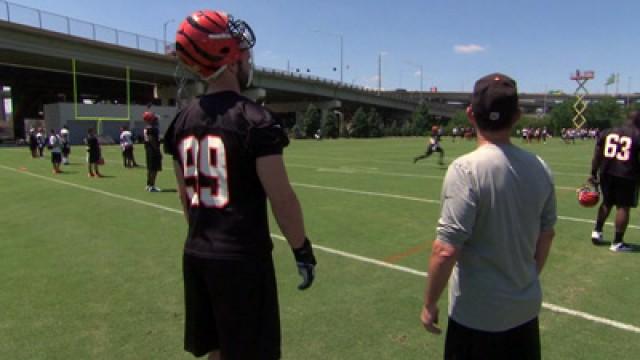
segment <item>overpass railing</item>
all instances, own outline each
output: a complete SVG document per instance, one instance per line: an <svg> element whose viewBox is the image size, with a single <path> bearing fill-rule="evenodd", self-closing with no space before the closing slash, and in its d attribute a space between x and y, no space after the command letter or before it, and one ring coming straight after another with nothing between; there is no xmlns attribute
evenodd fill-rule
<svg viewBox="0 0 640 360"><path fill-rule="evenodd" d="M165 54L168 47L163 40L156 39L151 37L96 24L82 20L37 9L9 2L4 0L0 0L0 20L65 34L100 42L108 43L150 52Z"/></svg>
<svg viewBox="0 0 640 360"><path fill-rule="evenodd" d="M167 42L147 36L121 30L58 14L9 2L5 0L0 0L0 20L50 31L78 37L99 42L107 43L159 54L169 54L175 51L173 42ZM288 71L271 68L256 66L258 71L274 74L281 76L326 84L344 89L350 89L375 95L407 101L400 96L384 91L380 92L376 89L350 84L329 79L310 75L305 75Z"/></svg>

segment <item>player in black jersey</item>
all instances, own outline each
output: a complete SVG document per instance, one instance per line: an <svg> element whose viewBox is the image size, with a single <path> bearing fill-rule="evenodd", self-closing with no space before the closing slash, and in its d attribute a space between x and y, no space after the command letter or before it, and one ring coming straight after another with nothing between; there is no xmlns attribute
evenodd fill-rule
<svg viewBox="0 0 640 360"><path fill-rule="evenodd" d="M155 186L156 179L158 172L162 170L162 154L160 144L160 137L158 125L158 117L152 111L145 111L143 114L143 119L146 124L143 134L146 159L147 175L147 180L146 191L151 192L160 192L161 190Z"/></svg>
<svg viewBox="0 0 640 360"><path fill-rule="evenodd" d="M599 136L595 147L592 165L590 183L599 184L603 195L603 201L598 210L595 228L592 233L592 241L594 245L604 245L602 232L604 224L613 206L617 207L615 221L615 238L609 249L615 252L622 252L633 251L633 247L625 243L623 239L629 220L630 208L636 208L638 204L638 182L640 178L640 112L633 112L622 127L605 130Z"/></svg>
<svg viewBox="0 0 640 360"><path fill-rule="evenodd" d="M429 140L429 143L426 150L424 154L416 157L413 159L414 165L418 161L427 158L432 155L433 152L440 152L439 162L438 163L443 166L444 151L440 143L442 133L440 127L433 125L431 132L431 136Z"/></svg>
<svg viewBox="0 0 640 360"><path fill-rule="evenodd" d="M283 127L268 111L239 93L249 85L252 76L251 49L255 43L253 32L245 22L219 11L197 11L180 24L176 39L176 48L179 61L209 83L207 93L192 101L180 111L165 134L165 151L173 156L180 197L189 228L184 249L183 266L186 314L185 333L185 350L199 357L209 353L210 359L280 359L280 326L276 282L271 252L273 247L268 223L266 198L270 201L272 210L281 230L291 247L302 281L298 288L302 290L310 287L314 279L316 262L310 242L306 236L300 204L289 182L281 153L289 142Z"/></svg>

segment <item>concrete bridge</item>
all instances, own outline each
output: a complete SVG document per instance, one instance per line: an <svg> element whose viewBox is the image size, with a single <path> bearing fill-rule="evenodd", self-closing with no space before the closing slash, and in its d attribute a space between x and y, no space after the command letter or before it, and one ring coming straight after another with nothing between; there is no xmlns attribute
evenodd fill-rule
<svg viewBox="0 0 640 360"><path fill-rule="evenodd" d="M114 85L124 79L126 67L130 69L130 83L136 94L132 99L132 103L145 104L156 98L161 98L161 105L170 106L175 105L176 89L175 73L177 62L175 56L137 49L26 25L0 20L0 84L11 86L14 100L14 117L18 128L21 118L34 117L34 111L23 110L38 102L41 111L44 104L57 100L51 99L57 88L59 101L71 101L71 59L75 59L79 65L77 72L84 77L101 79L108 82L99 89L96 81L85 80L84 89L92 88L91 92L113 92L115 87L123 95L123 85ZM254 84L259 88L252 93L271 110L299 118L309 104L314 104L324 112L335 110L348 114L355 112L358 107L374 107L383 115L389 117L405 117L416 109L418 100L325 79L278 70L257 67ZM452 107L446 104L433 103L431 114L445 117L452 115ZM42 95L43 89L48 89L50 95Z"/></svg>

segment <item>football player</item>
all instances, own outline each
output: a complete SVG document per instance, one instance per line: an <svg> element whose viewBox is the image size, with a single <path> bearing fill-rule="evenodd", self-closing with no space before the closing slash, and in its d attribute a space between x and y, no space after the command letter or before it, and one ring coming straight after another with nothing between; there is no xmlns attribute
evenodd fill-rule
<svg viewBox="0 0 640 360"><path fill-rule="evenodd" d="M38 128L36 134L37 145L39 154L40 159L44 156L44 150L47 141L45 137L46 133L45 132L42 128Z"/></svg>
<svg viewBox="0 0 640 360"><path fill-rule="evenodd" d="M441 132L438 127L434 125L432 128L431 135L429 139L429 143L426 150L424 154L419 156L415 157L413 161L414 165L418 161L426 158L432 155L433 152L439 152L440 154L439 160L438 164L443 165L444 151L440 144Z"/></svg>
<svg viewBox="0 0 640 360"><path fill-rule="evenodd" d="M62 149L62 162L65 166L69 164L70 146L70 135L68 127L65 125L60 131L60 137Z"/></svg>
<svg viewBox="0 0 640 360"><path fill-rule="evenodd" d="M54 129L51 129L49 138L48 139L48 148L51 154L51 160L53 167L53 173L56 174L61 173L60 167L62 160L62 143L61 139Z"/></svg>
<svg viewBox="0 0 640 360"><path fill-rule="evenodd" d="M208 83L207 93L189 103L180 111L165 134L165 152L173 156L179 194L189 228L184 250L183 263L186 315L184 349L198 357L209 353L209 359L279 359L281 354L279 312L275 275L271 252L273 246L267 218L267 197L281 231L292 249L298 271L304 279L297 289L305 290L313 284L316 263L311 243L306 236L300 204L288 180L282 154L289 141L281 124L268 111L239 93L250 85L253 69L251 48L256 44L253 32L247 23L223 12L206 10L195 12L180 24L176 39L176 48L179 62Z"/></svg>
<svg viewBox="0 0 640 360"><path fill-rule="evenodd" d="M88 177L102 177L98 167L100 163L102 158L101 151L98 139L93 128L89 128L87 132L87 136L84 140L84 142L87 146Z"/></svg>
<svg viewBox="0 0 640 360"><path fill-rule="evenodd" d="M29 131L29 145L31 153L32 158L37 158L38 156L38 140L37 140L35 128L31 127Z"/></svg>
<svg viewBox="0 0 640 360"><path fill-rule="evenodd" d="M638 204L638 182L640 178L640 112L632 112L623 126L616 128L605 130L599 135L595 148L592 163L591 175L588 180L591 184L599 184L603 196L603 200L598 210L595 227L592 233L592 241L594 245L604 245L603 236L603 226L612 208L616 206L615 229L615 236L609 250L616 252L624 252L633 251L633 247L627 244L623 240L626 228L629 222L630 208L636 208Z"/></svg>
<svg viewBox="0 0 640 360"><path fill-rule="evenodd" d="M129 131L127 126L123 126L121 129L120 140L120 144L122 152L123 160L123 164L125 168L134 168L133 151L133 146L132 133Z"/></svg>
<svg viewBox="0 0 640 360"><path fill-rule="evenodd" d="M146 158L147 176L147 182L146 191L151 192L161 192L161 189L155 186L156 177L158 172L162 170L162 155L160 146L159 125L158 117L152 111L145 111L143 114L143 121L147 124L144 129L144 142Z"/></svg>

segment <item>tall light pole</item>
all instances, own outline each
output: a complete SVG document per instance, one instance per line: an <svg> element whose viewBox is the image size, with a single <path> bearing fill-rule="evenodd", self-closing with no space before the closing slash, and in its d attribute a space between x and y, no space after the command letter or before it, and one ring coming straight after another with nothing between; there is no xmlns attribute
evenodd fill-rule
<svg viewBox="0 0 640 360"><path fill-rule="evenodd" d="M420 77L420 91L421 93L424 91L423 86L423 66L420 64L416 64L410 61L404 61L408 64L418 69Z"/></svg>
<svg viewBox="0 0 640 360"><path fill-rule="evenodd" d="M166 53L167 45L167 25L171 23L176 21L174 19L170 19L163 23L163 33L164 49L163 53Z"/></svg>
<svg viewBox="0 0 640 360"><path fill-rule="evenodd" d="M339 41L339 45L340 75L340 81L342 84L343 80L343 74L344 64L343 60L344 60L343 56L344 48L343 36L341 33L337 33L329 32L317 29L314 29L313 32L321 33L324 34L338 37Z"/></svg>
<svg viewBox="0 0 640 360"><path fill-rule="evenodd" d="M386 51L382 51L378 53L378 92L381 93L382 89L382 57L388 54Z"/></svg>

